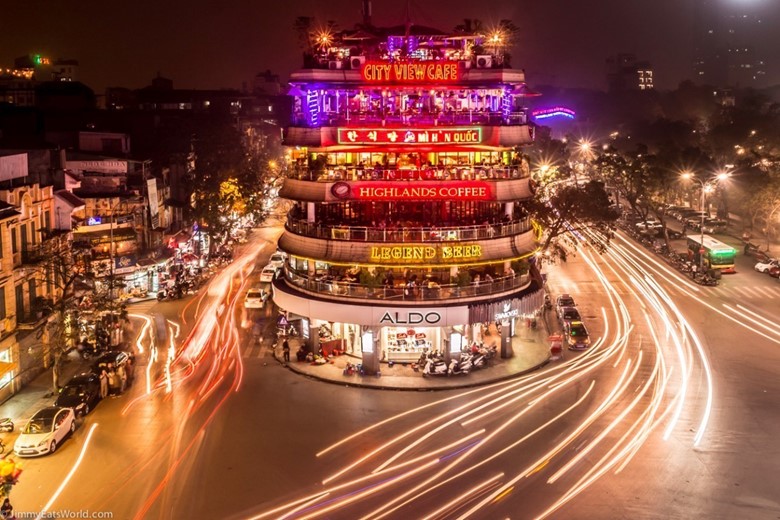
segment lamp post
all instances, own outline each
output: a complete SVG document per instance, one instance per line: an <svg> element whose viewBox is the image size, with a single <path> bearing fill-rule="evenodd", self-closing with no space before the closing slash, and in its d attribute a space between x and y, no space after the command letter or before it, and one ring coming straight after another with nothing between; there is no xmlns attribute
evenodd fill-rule
<svg viewBox="0 0 780 520"><path fill-rule="evenodd" d="M699 269L702 273L704 269L704 243L703 245L705 213L704 210L706 199L706 194L712 192L719 182L728 178L730 174L722 172L707 180L703 180L699 178L692 172L684 172L680 176L686 180L692 180L698 182L701 186L700 215L700 235L699 258Z"/></svg>

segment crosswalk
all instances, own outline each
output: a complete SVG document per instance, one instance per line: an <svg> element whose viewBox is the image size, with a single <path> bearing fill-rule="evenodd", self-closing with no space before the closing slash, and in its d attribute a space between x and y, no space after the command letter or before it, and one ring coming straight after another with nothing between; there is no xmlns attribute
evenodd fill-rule
<svg viewBox="0 0 780 520"><path fill-rule="evenodd" d="M701 294L708 294L722 297L726 297L748 299L758 299L769 300L780 299L780 282L776 286L756 286L740 285L738 281L734 281L727 279L723 279L718 286L710 287L700 286ZM664 286L671 293L689 293L690 291L687 287L682 286Z"/></svg>
<svg viewBox="0 0 780 520"><path fill-rule="evenodd" d="M247 359L260 359L264 360L273 358L273 349L265 344L257 345L253 342L251 343L242 350L242 358Z"/></svg>

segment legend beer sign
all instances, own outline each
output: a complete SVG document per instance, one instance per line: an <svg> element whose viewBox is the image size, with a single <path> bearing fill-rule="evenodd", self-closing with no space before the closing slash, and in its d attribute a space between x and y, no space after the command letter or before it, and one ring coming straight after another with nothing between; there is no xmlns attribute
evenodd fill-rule
<svg viewBox="0 0 780 520"><path fill-rule="evenodd" d="M481 144L483 140L482 128L478 127L468 128L422 128L414 129L392 128L337 128L337 144L356 145L432 145L436 146L445 145L472 145Z"/></svg>
<svg viewBox="0 0 780 520"><path fill-rule="evenodd" d="M404 63L366 62L361 69L361 76L364 81L375 83L446 83L460 80L460 70L457 62L453 61L443 62L414 62Z"/></svg>
<svg viewBox="0 0 780 520"><path fill-rule="evenodd" d="M436 246L412 245L371 246L370 257L371 261L384 262L413 263L449 263L476 260L482 256L482 246L478 244L462 244L458 245L440 245Z"/></svg>

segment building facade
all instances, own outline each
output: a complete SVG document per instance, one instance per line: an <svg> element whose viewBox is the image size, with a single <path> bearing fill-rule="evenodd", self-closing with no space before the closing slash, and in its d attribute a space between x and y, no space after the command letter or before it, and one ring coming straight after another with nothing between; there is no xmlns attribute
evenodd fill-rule
<svg viewBox="0 0 780 520"><path fill-rule="evenodd" d="M533 142L534 130L518 98L525 87L524 72L509 68L498 45L487 51L485 35L453 35L418 26L324 34L305 61L305 68L292 74L290 95L294 97L293 124L285 130L284 144L290 147L291 176L286 179L279 195L294 202L278 245L288 255L282 276L274 281L274 301L299 328L309 350L338 348L360 359L367 372L379 371L382 362L415 362L425 352L439 352L446 358L481 340L491 323L502 322L502 355L511 356L511 338L542 305L541 283L530 259L537 247L538 234L523 205L534 195L527 165L517 149Z"/></svg>

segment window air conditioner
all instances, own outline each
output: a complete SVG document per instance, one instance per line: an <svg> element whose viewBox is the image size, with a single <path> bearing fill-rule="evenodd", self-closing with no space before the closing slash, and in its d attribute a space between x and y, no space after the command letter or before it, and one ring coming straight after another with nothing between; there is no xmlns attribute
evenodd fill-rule
<svg viewBox="0 0 780 520"><path fill-rule="evenodd" d="M327 67L331 70L338 70L342 68L342 62L340 61L329 61L329 67Z"/></svg>
<svg viewBox="0 0 780 520"><path fill-rule="evenodd" d="M476 61L477 68L481 69L492 68L492 55L478 55Z"/></svg>
<svg viewBox="0 0 780 520"><path fill-rule="evenodd" d="M365 56L354 56L350 58L350 65L352 69L360 69L363 64L365 64L366 58Z"/></svg>

